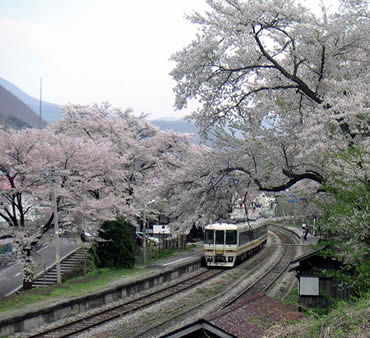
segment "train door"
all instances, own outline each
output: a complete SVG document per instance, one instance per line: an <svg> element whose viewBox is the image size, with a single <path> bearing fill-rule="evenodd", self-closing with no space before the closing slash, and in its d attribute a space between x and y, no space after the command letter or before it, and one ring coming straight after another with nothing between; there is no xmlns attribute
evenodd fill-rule
<svg viewBox="0 0 370 338"><path fill-rule="evenodd" d="M222 261L226 258L224 258L225 250L225 231L223 230L216 230L215 233L215 256L216 262L218 261Z"/></svg>

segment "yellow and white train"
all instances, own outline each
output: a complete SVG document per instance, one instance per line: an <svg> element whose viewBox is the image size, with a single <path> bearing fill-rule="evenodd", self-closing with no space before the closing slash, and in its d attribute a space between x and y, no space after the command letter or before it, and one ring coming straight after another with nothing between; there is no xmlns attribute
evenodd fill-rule
<svg viewBox="0 0 370 338"><path fill-rule="evenodd" d="M267 222L265 220L259 222L234 224L221 223L211 224L205 227L204 249L205 261L207 266L224 267L232 267L236 264L242 261L259 249L267 242Z"/></svg>

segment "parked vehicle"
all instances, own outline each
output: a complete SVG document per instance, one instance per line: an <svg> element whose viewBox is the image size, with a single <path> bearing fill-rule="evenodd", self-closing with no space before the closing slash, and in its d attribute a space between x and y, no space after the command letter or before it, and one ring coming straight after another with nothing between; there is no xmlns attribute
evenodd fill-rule
<svg viewBox="0 0 370 338"><path fill-rule="evenodd" d="M98 236L94 233L91 233L84 230L83 230L80 235L81 240L84 242L93 242L97 237Z"/></svg>
<svg viewBox="0 0 370 338"><path fill-rule="evenodd" d="M146 243L148 244L152 243L153 245L158 246L159 244L159 239L155 237L151 236L147 234L145 234L145 237L147 241ZM137 242L141 247L143 239L144 235L143 232L136 232L136 238Z"/></svg>

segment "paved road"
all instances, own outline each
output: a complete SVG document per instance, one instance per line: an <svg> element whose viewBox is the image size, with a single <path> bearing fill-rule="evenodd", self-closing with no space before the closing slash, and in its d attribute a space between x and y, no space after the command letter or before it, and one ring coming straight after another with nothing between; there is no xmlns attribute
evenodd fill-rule
<svg viewBox="0 0 370 338"><path fill-rule="evenodd" d="M20 266L16 264L14 264L2 271L0 271L0 298L6 297L16 291L22 286L23 276L22 270ZM56 262L56 252L55 243L53 242L47 246L41 249L35 254L34 259L39 271L43 270ZM67 239L61 238L60 241L60 256L61 258L79 246L73 241Z"/></svg>

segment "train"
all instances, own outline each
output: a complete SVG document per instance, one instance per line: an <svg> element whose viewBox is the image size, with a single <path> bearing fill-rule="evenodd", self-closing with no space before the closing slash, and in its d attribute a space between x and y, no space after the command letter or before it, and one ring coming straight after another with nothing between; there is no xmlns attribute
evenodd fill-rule
<svg viewBox="0 0 370 338"><path fill-rule="evenodd" d="M264 246L267 241L267 224L266 220L258 222L233 224L229 223L220 223L210 224L205 227L204 242L204 261L208 267L232 267L244 260L253 253Z"/></svg>

